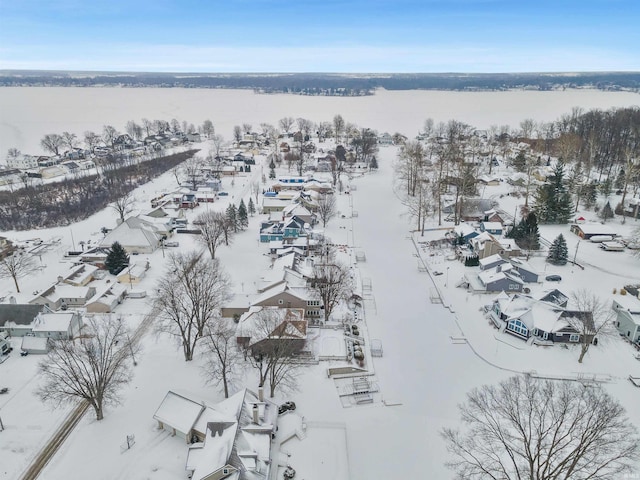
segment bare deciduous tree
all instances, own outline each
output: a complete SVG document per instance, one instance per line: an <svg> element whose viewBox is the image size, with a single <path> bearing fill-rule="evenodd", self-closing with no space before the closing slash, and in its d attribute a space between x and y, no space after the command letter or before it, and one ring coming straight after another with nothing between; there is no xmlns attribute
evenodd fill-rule
<svg viewBox="0 0 640 480"><path fill-rule="evenodd" d="M193 252L171 254L166 272L157 285L157 291L154 301L154 311L158 318L158 330L174 337L182 347L185 361L191 361L198 343L206 334L209 327L220 318L220 308L229 297L230 280L218 261L206 258L203 252Z"/></svg>
<svg viewBox="0 0 640 480"><path fill-rule="evenodd" d="M326 227L327 223L333 218L337 215L337 203L334 194L322 194L318 201L317 213L322 223L323 227Z"/></svg>
<svg viewBox="0 0 640 480"><path fill-rule="evenodd" d="M58 404L68 403L77 400L89 401L95 412L97 420L103 420L105 405L118 404L120 391L131 379L131 362L136 346L131 340L124 321L120 316L108 316L90 317L85 327L87 331L81 338L73 340L54 340L52 349L39 364L39 371L44 381L35 392L42 401Z"/></svg>
<svg viewBox="0 0 640 480"><path fill-rule="evenodd" d="M199 183L202 177L202 160L196 157L192 157L183 163L181 170L182 174L193 191L196 191Z"/></svg>
<svg viewBox="0 0 640 480"><path fill-rule="evenodd" d="M71 150L75 148L77 144L77 138L76 134L65 131L65 132L62 133L63 143Z"/></svg>
<svg viewBox="0 0 640 480"><path fill-rule="evenodd" d="M216 134L211 137L211 140L214 148L215 156L213 157L218 157L220 156L220 152L224 142L224 140L222 136L218 134Z"/></svg>
<svg viewBox="0 0 640 480"><path fill-rule="evenodd" d="M111 208L117 213L121 222L124 222L126 216L133 212L134 208L135 198L131 192L127 192L120 197L108 206Z"/></svg>
<svg viewBox="0 0 640 480"><path fill-rule="evenodd" d="M236 125L233 129L233 137L236 142L240 142L242 139L243 134L242 129L240 126Z"/></svg>
<svg viewBox="0 0 640 480"><path fill-rule="evenodd" d="M12 254L0 260L0 278L12 278L18 293L20 292L18 281L18 279L28 275L36 271L38 267L34 258L32 255L21 251L17 251Z"/></svg>
<svg viewBox="0 0 640 480"><path fill-rule="evenodd" d="M84 142L87 147L89 151L93 152L94 148L99 144L100 140L100 139L99 135L94 132L90 131L85 131L84 134Z"/></svg>
<svg viewBox="0 0 640 480"><path fill-rule="evenodd" d="M582 363L584 358L593 342L595 337L601 337L613 335L617 336L613 327L613 322L614 314L610 307L601 299L598 296L586 289L582 289L576 291L571 294L571 302L577 310L573 316L568 316L565 318L572 327L579 333L580 353L578 362Z"/></svg>
<svg viewBox="0 0 640 480"><path fill-rule="evenodd" d="M228 229L226 225L228 221L227 217L223 212L213 211L205 211L197 216L196 221L202 234L197 237L198 241L206 247L210 254L212 259L215 259L217 248L221 245L226 242L226 233Z"/></svg>
<svg viewBox="0 0 640 480"><path fill-rule="evenodd" d="M266 308L255 314L255 320L251 334L251 344L247 347L250 351L250 359L252 366L259 371L259 387L263 387L268 379L270 388L270 396L273 398L278 387L294 391L297 387L297 378L303 365L295 356L304 347L305 339L290 332L298 329L287 316L286 310L277 308Z"/></svg>
<svg viewBox="0 0 640 480"><path fill-rule="evenodd" d="M118 135L117 131L114 126L109 125L105 125L103 128L102 140L103 140L105 144L113 148L116 139Z"/></svg>
<svg viewBox="0 0 640 480"><path fill-rule="evenodd" d="M214 323L206 330L204 340L204 354L205 362L203 367L207 380L216 385L222 384L224 391L225 398L228 398L230 389L238 378L240 373L240 367L243 358L243 354L237 346L235 324L225 319L221 319Z"/></svg>
<svg viewBox="0 0 640 480"><path fill-rule="evenodd" d="M341 115L338 114L333 117L333 131L335 138L335 142L337 143L339 138L340 138L343 133L345 129L345 121Z"/></svg>
<svg viewBox="0 0 640 480"><path fill-rule="evenodd" d="M325 322L328 322L332 313L337 305L351 296L353 292L353 286L352 273L348 267L341 263L331 260L315 265L313 271L313 276L309 282L313 290L322 301L324 318Z"/></svg>
<svg viewBox="0 0 640 480"><path fill-rule="evenodd" d="M46 134L41 141L41 145L45 150L50 152L55 155L58 155L60 147L64 144L64 140L62 136L57 134Z"/></svg>
<svg viewBox="0 0 640 480"><path fill-rule="evenodd" d="M285 117L281 119L280 119L278 123L280 127L284 132L289 133L289 132L295 121L293 117Z"/></svg>
<svg viewBox="0 0 640 480"><path fill-rule="evenodd" d="M208 138L212 138L210 137L215 134L215 129L213 124L211 120L208 119L203 122L202 129L203 134Z"/></svg>
<svg viewBox="0 0 640 480"><path fill-rule="evenodd" d="M512 479L543 480L561 479L582 480L590 479L615 480L623 477L625 473L633 473L640 455L640 446L636 429L625 415L623 407L599 386L561 381L541 380L519 376L503 381L497 386L485 386L472 390L467 396L467 401L459 407L465 432L447 428L441 432L454 459L447 464L461 480L488 479L508 480Z"/></svg>

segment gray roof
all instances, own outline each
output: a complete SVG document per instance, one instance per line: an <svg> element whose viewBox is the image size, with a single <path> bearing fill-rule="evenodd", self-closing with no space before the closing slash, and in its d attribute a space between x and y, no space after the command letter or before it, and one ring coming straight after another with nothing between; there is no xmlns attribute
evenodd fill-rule
<svg viewBox="0 0 640 480"><path fill-rule="evenodd" d="M4 326L9 321L22 325L29 325L34 320L36 316L46 308L44 305L18 304L10 304L0 304L0 327Z"/></svg>

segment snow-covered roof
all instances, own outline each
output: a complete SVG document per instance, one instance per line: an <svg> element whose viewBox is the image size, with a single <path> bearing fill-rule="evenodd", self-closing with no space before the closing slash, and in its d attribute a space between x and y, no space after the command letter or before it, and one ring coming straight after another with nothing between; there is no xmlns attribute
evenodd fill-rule
<svg viewBox="0 0 640 480"><path fill-rule="evenodd" d="M63 279L65 282L74 285L80 285L86 282L99 268L95 266L90 264L80 264L72 267L71 271L66 274Z"/></svg>
<svg viewBox="0 0 640 480"><path fill-rule="evenodd" d="M172 391L168 391L153 417L153 418L183 433L189 433L201 414L205 407L204 405Z"/></svg>
<svg viewBox="0 0 640 480"><path fill-rule="evenodd" d="M630 295L616 295L613 300L617 303L623 308L627 310L631 313L640 314L640 300Z"/></svg>
<svg viewBox="0 0 640 480"><path fill-rule="evenodd" d="M157 227L151 223L136 217L130 217L116 227L101 241L100 245L110 247L114 242L118 242L124 247L149 247L156 248L162 235L157 232Z"/></svg>
<svg viewBox="0 0 640 480"><path fill-rule="evenodd" d="M454 232L459 236L467 236L471 234L477 234L477 233L474 228L470 225L466 223L461 223L453 228Z"/></svg>
<svg viewBox="0 0 640 480"><path fill-rule="evenodd" d="M589 235L617 235L616 231L611 227L609 225L597 223L583 223L581 224L577 224L577 228L579 228L584 234Z"/></svg>
<svg viewBox="0 0 640 480"><path fill-rule="evenodd" d="M500 222L482 222L482 224L485 230L500 230L504 227L503 226Z"/></svg>
<svg viewBox="0 0 640 480"><path fill-rule="evenodd" d="M497 262L502 263L508 263L498 254L494 254L479 260L479 263L481 267L483 267Z"/></svg>
<svg viewBox="0 0 640 480"><path fill-rule="evenodd" d="M67 332L74 317L75 313L73 312L62 312L58 313L41 313L36 316L32 325L32 332Z"/></svg>

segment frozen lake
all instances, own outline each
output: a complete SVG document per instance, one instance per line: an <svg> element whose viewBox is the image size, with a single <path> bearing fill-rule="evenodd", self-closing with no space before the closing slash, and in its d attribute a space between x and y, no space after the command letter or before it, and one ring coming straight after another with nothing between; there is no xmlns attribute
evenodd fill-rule
<svg viewBox="0 0 640 480"><path fill-rule="evenodd" d="M45 134L69 131L81 138L86 129L101 133L103 125L109 124L122 132L128 120L140 122L141 118L185 121L199 125L207 118L213 122L217 132L227 139L231 139L234 125L249 123L258 131L260 122L277 125L278 120L286 116L307 118L315 122L330 121L335 114L341 114L347 122L389 133L399 132L412 138L421 130L425 119L432 118L437 122L455 119L483 129L493 125L509 125L516 128L525 117L539 121L553 121L577 106L587 109L640 105L640 94L628 92L608 92L592 90L480 92L428 91L378 91L376 95L364 97L318 97L278 94L261 96L250 90L159 88L0 87L0 159L13 147L30 154L44 154L39 142Z"/></svg>

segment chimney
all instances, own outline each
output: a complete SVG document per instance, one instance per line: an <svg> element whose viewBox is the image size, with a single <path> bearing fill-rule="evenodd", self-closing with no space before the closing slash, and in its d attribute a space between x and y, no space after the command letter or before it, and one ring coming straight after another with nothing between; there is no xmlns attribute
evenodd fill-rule
<svg viewBox="0 0 640 480"><path fill-rule="evenodd" d="M63 282L63 278L62 276L58 276L57 279L58 283L62 283Z"/></svg>
<svg viewBox="0 0 640 480"><path fill-rule="evenodd" d="M260 402L263 402L264 400L264 387L262 386L261 385L258 389L258 398Z"/></svg>
<svg viewBox="0 0 640 480"><path fill-rule="evenodd" d="M259 414L258 405L256 404L254 404L252 409L253 421L255 424L259 424Z"/></svg>

